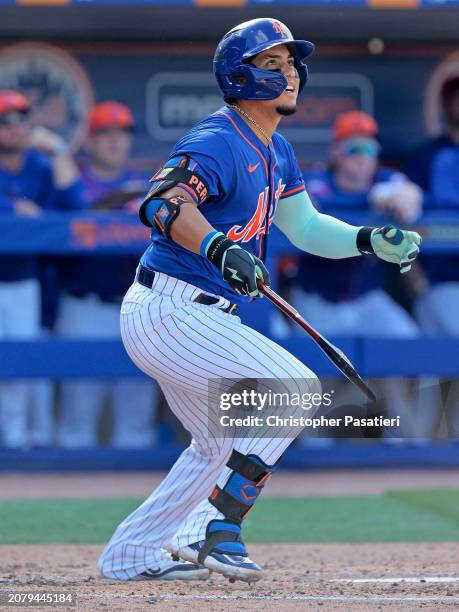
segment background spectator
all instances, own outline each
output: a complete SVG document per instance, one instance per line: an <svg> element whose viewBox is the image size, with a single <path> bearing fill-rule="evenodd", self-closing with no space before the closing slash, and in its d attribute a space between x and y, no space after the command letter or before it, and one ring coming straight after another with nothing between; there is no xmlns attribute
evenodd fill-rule
<svg viewBox="0 0 459 612"><path fill-rule="evenodd" d="M37 126L33 127L30 116L31 109L28 100L18 92L0 89L0 212L23 216L37 216L44 209L71 209L79 206L79 191L78 170L61 138L45 129ZM1 443L8 448L20 448L29 444L48 445L52 443L52 385L46 381L0 382L0 423ZM34 256L12 256L1 255L0 260L0 337L7 339L31 339L41 337L40 291L38 258ZM28 409L34 404L31 414L34 424L29 437L28 430Z"/></svg>
<svg viewBox="0 0 459 612"><path fill-rule="evenodd" d="M435 161L437 156L446 149L450 149L459 146L459 75L445 81L441 90L441 100L443 109L444 127L444 132L436 138L432 138L426 141L409 153L407 160L406 171L408 176L425 191L428 198L432 195L432 171L435 166Z"/></svg>
<svg viewBox="0 0 459 612"><path fill-rule="evenodd" d="M154 440L153 418L157 400L157 386L150 380L118 379L114 382L90 380L67 382L62 385L59 431L59 444L65 447L89 447L97 444L99 419L106 400L113 406L113 429L112 444L117 447L140 448L150 446ZM116 339L120 338L119 311L122 298L133 280L138 257L126 255L110 255L73 256L64 258L61 273L61 285L64 292L58 319L58 330L61 335L74 338L95 338ZM89 120L89 135L86 147L86 157L81 165L83 189L82 197L85 208L111 210L122 207L129 212L137 209L128 202L134 194L145 193L147 178L126 168L132 142L133 118L129 108L117 102L109 101L98 104L92 109Z"/></svg>
<svg viewBox="0 0 459 612"><path fill-rule="evenodd" d="M442 86L442 98L445 121L445 133L440 137L427 141L421 148L414 151L409 168L417 182L426 190L426 207L431 210L448 208L452 211L459 211L459 76L448 80ZM418 270L419 279L414 288L417 298L415 309L418 320L424 332L430 334L459 336L459 321L457 315L459 308L459 256L455 254L443 254L429 255L423 254L419 261ZM459 429L459 383L456 381L446 387L445 416L448 422L448 429L458 435ZM441 413L433 412L431 430L433 434L439 428ZM419 165L414 172L417 160Z"/></svg>
<svg viewBox="0 0 459 612"><path fill-rule="evenodd" d="M459 207L459 142L455 147L445 148L438 152L432 162L431 177L432 195L435 202L444 207L450 207L455 208Z"/></svg>

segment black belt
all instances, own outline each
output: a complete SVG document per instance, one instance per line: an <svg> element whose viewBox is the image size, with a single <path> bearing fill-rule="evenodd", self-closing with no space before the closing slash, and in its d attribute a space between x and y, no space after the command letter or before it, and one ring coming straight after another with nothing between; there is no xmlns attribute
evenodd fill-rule
<svg viewBox="0 0 459 612"><path fill-rule="evenodd" d="M136 281L147 288L151 289L155 278L156 272L148 269L140 265L136 275ZM206 305L216 305L220 300L220 298L209 295L203 292L197 295L192 301ZM238 304L231 303L227 308L219 308L227 313L234 314L238 308Z"/></svg>

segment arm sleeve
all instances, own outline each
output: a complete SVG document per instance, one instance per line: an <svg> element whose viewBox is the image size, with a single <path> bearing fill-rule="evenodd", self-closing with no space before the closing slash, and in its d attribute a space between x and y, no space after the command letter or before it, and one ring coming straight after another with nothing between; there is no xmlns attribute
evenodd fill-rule
<svg viewBox="0 0 459 612"><path fill-rule="evenodd" d="M357 234L360 228L346 223L336 218L317 212L305 190L280 201L275 214L274 223L289 239L296 247L311 254L332 259L346 258L361 255L356 245Z"/></svg>

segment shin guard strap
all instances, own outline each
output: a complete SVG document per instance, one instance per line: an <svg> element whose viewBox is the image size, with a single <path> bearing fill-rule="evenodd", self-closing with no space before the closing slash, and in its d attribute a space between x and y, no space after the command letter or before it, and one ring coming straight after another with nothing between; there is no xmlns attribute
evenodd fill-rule
<svg viewBox="0 0 459 612"><path fill-rule="evenodd" d="M205 542L199 552L198 557L198 563L202 564L205 559L214 548L219 544L223 542L229 542L240 541L240 534L236 532L227 530L222 530L220 531L216 531L207 536Z"/></svg>
<svg viewBox="0 0 459 612"><path fill-rule="evenodd" d="M261 462L258 458L258 462L253 460L251 456L247 456L234 449L227 463L227 467L233 470L252 482L257 483L261 480L265 479L272 473L273 469L265 465L260 465Z"/></svg>
<svg viewBox="0 0 459 612"><path fill-rule="evenodd" d="M239 525L253 506L250 504L246 504L238 500L225 490L216 485L209 498L208 499L211 504L216 508L228 519Z"/></svg>

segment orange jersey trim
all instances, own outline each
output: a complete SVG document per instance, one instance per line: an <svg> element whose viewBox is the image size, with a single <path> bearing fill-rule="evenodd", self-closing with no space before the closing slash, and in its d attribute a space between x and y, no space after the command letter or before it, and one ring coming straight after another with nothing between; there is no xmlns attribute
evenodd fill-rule
<svg viewBox="0 0 459 612"><path fill-rule="evenodd" d="M249 141L249 140L242 132L231 117L228 115L224 113L220 112L219 114L221 114L229 120L238 133L258 154L261 158L265 169L266 177L268 180L269 174L266 161L263 155L259 149Z"/></svg>
<svg viewBox="0 0 459 612"><path fill-rule="evenodd" d="M282 199L288 197L294 194L302 191L305 190L305 185L301 185L297 187L286 192L283 192L279 199Z"/></svg>

